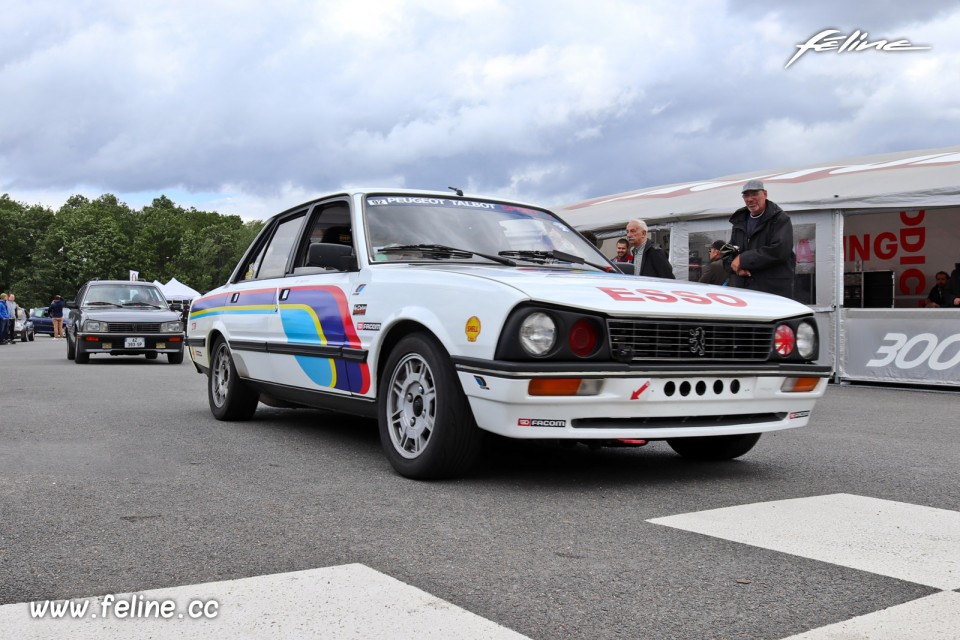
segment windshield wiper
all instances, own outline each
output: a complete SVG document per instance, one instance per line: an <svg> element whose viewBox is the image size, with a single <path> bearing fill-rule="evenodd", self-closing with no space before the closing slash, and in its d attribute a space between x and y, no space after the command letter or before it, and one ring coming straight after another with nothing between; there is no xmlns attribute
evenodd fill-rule
<svg viewBox="0 0 960 640"><path fill-rule="evenodd" d="M148 306L154 308L159 309L163 308L161 306L146 302L139 301L137 302L129 302L123 303L122 307L135 306L140 307L144 306Z"/></svg>
<svg viewBox="0 0 960 640"><path fill-rule="evenodd" d="M115 303L103 301L96 301L92 302L87 302L82 305L86 307L89 306L104 306L121 307L122 305Z"/></svg>
<svg viewBox="0 0 960 640"><path fill-rule="evenodd" d="M602 265L590 262L580 256L563 252L558 250L509 250L507 251L500 251L498 255L517 258L526 261L542 264L559 261L575 264L584 264L595 268L602 271L611 271L607 265Z"/></svg>
<svg viewBox="0 0 960 640"><path fill-rule="evenodd" d="M503 252L498 256L465 249L461 249L439 244L411 244L409 245L391 245L383 247L377 250L378 253L399 253L416 251L426 256L438 259L449 258L469 258L475 256L487 259L491 261L510 266L517 266L514 261L502 256Z"/></svg>

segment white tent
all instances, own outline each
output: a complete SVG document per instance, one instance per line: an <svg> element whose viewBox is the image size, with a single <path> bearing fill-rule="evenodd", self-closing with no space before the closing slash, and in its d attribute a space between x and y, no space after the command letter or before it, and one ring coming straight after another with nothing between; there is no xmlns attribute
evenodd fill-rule
<svg viewBox="0 0 960 640"><path fill-rule="evenodd" d="M200 296L199 292L180 282L176 278L172 278L165 284L158 284L163 292L167 300L192 300Z"/></svg>
<svg viewBox="0 0 960 640"><path fill-rule="evenodd" d="M577 229L594 231L605 243L605 253L612 254L612 238L623 237L626 223L631 217L646 220L654 240L667 248L677 278L697 280L711 241L729 239L729 216L742 205L740 189L745 180L763 179L769 197L792 217L797 268L797 298L815 309L822 329L821 360L832 361L841 378L960 385L960 333L953 331L959 310L919 309L939 270L950 272L960 261L960 228L960 146L858 157L839 161L736 174L712 179L642 189L569 204L557 212Z"/></svg>
<svg viewBox="0 0 960 640"><path fill-rule="evenodd" d="M599 230L624 227L629 218L639 218L651 222L725 216L742 206L739 189L746 180L757 178L763 180L770 198L786 211L841 210L848 212L865 209L923 208L957 206L960 200L960 145L936 149L892 153L859 157L840 161L737 174L713 179L654 187L607 196L567 205L558 211L568 222L581 229Z"/></svg>

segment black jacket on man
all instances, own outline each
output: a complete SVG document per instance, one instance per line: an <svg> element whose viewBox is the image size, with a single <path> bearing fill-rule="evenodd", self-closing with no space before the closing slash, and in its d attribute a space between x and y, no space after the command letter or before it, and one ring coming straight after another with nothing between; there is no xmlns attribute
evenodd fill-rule
<svg viewBox="0 0 960 640"><path fill-rule="evenodd" d="M676 279L673 271L665 252L649 240L643 245L642 252L642 256L640 262L640 272L634 275L663 278ZM636 261L636 257L634 257L634 264Z"/></svg>
<svg viewBox="0 0 960 640"><path fill-rule="evenodd" d="M740 247L740 267L751 272L751 277L741 277L732 272L731 265L734 256L724 257L724 268L731 274L729 284L732 286L771 293L793 298L796 258L793 248L793 236L792 223L786 213L772 201L766 200L766 208L753 234L747 237L747 221L750 214L747 207L739 208L729 219L732 225L730 244Z"/></svg>

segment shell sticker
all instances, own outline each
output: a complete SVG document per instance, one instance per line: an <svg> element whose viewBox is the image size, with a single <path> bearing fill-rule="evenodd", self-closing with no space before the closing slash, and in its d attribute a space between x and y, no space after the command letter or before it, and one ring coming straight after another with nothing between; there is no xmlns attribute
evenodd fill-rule
<svg viewBox="0 0 960 640"><path fill-rule="evenodd" d="M466 336L469 342L475 342L477 339L481 331L481 323L478 317L472 316L466 321L465 332Z"/></svg>

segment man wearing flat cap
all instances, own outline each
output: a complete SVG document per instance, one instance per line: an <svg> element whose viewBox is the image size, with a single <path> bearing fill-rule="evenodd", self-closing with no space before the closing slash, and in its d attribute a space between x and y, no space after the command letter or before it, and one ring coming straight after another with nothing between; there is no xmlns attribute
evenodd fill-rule
<svg viewBox="0 0 960 640"><path fill-rule="evenodd" d="M726 257L723 262L725 270L731 274L729 284L733 286L775 294L793 298L796 258L793 248L793 233L791 220L779 206L767 199L767 193L761 180L752 179L742 186L742 196L745 206L737 210L729 220L732 225L730 244L740 247L739 255Z"/></svg>
<svg viewBox="0 0 960 640"><path fill-rule="evenodd" d="M726 282L728 275L724 268L722 258L721 250L725 243L721 240L717 240L712 243L709 250L709 257L710 261L698 282L717 285L722 285Z"/></svg>

